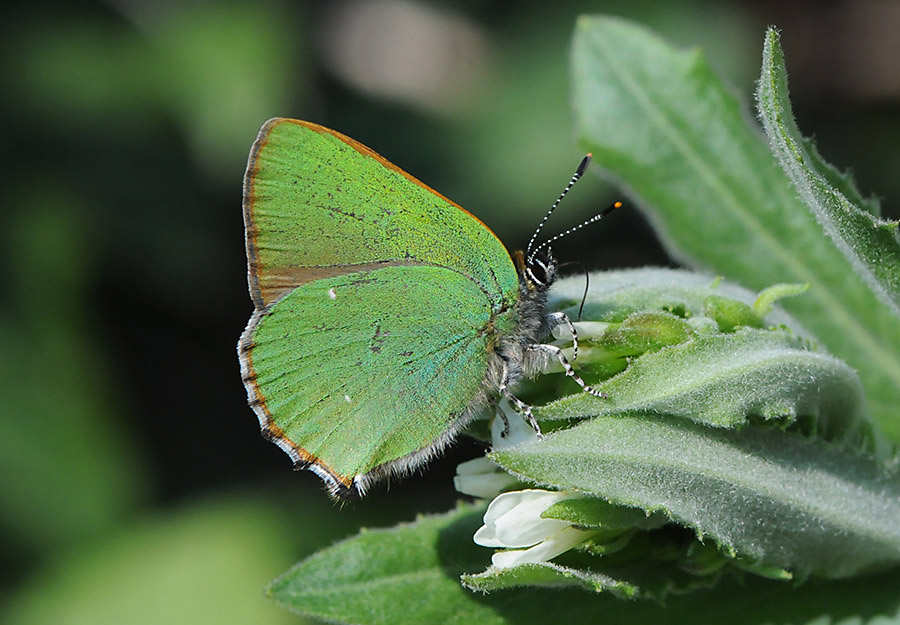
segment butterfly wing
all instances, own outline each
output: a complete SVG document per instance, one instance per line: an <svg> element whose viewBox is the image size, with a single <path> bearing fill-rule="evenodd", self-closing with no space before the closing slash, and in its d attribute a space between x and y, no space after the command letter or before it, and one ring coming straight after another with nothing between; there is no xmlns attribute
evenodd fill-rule
<svg viewBox="0 0 900 625"><path fill-rule="evenodd" d="M251 322L241 343L246 350L245 382L264 429L301 465L311 468L328 483L333 494L364 488L370 477L396 470L405 471L423 462L451 438L481 390L494 333L487 327L512 323L509 313L496 316L483 292L470 279L451 269L422 265L383 268L320 279L299 286Z"/></svg>
<svg viewBox="0 0 900 625"><path fill-rule="evenodd" d="M508 253L493 233L477 219L359 143L318 125L278 118L264 125L251 154L243 193L250 290L256 309L238 348L248 396L264 431L300 465L309 467L328 483L333 493L361 490L375 476L416 466L449 440L481 390L496 337L513 328L518 279Z"/></svg>
<svg viewBox="0 0 900 625"><path fill-rule="evenodd" d="M251 296L258 307L271 303L298 285L319 278L395 263L421 262L460 270L487 291L498 308L514 299L518 286L517 274L506 249L496 236L474 216L361 144L337 132L308 122L277 118L265 123L251 152L244 187L244 213Z"/></svg>

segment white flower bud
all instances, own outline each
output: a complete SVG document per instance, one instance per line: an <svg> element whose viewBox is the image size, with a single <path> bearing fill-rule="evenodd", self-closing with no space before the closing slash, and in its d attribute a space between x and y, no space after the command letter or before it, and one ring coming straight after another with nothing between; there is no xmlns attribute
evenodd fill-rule
<svg viewBox="0 0 900 625"><path fill-rule="evenodd" d="M541 518L541 514L552 505L563 500L581 496L575 492L562 492L531 489L502 493L491 502L484 516L484 525L474 534L474 540L477 544L488 547L513 549L494 553L492 563L499 568L507 568L521 564L543 562L561 554L589 538L595 532L578 529L563 520Z"/></svg>

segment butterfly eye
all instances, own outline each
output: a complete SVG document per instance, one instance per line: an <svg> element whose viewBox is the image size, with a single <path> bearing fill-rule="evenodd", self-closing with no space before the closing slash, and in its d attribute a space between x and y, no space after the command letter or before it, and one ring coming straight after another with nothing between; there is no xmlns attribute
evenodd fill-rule
<svg viewBox="0 0 900 625"><path fill-rule="evenodd" d="M525 263L527 275L535 285L542 287L547 287L555 280L557 268L557 262L548 248L528 258Z"/></svg>

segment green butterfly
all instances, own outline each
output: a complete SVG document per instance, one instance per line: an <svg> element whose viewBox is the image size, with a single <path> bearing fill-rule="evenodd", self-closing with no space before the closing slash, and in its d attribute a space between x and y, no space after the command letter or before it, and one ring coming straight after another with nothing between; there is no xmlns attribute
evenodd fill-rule
<svg viewBox="0 0 900 625"><path fill-rule="evenodd" d="M500 395L508 396L538 432L529 407L509 393L509 386L538 370L550 356L558 358L586 391L599 395L577 377L558 348L540 343L554 324L571 323L563 314L546 315L544 300L558 269L547 243L533 249L537 231L526 251L511 258L503 244L480 220L353 139L313 123L279 118L266 122L252 148L244 181L244 213L249 290L256 309L238 343L242 377L263 433L289 455L297 468L310 469L324 480L332 496L361 495L374 481L391 474L405 474L439 453L480 409ZM581 176L587 157L565 191Z"/></svg>

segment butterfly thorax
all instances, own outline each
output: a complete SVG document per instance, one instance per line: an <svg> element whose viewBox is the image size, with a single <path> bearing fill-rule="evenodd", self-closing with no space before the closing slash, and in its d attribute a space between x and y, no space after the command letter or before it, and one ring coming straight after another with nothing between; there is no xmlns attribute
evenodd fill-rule
<svg viewBox="0 0 900 625"><path fill-rule="evenodd" d="M542 352L533 350L532 347L545 339L551 330L546 313L547 293L556 276L557 261L548 253L534 263L528 261L521 251L515 253L514 258L519 277L519 285L516 304L513 311L515 319L512 329L508 332L499 334L497 343L489 363L489 369L486 382L495 391L504 379L509 386L524 378L533 376L542 369L546 355Z"/></svg>

